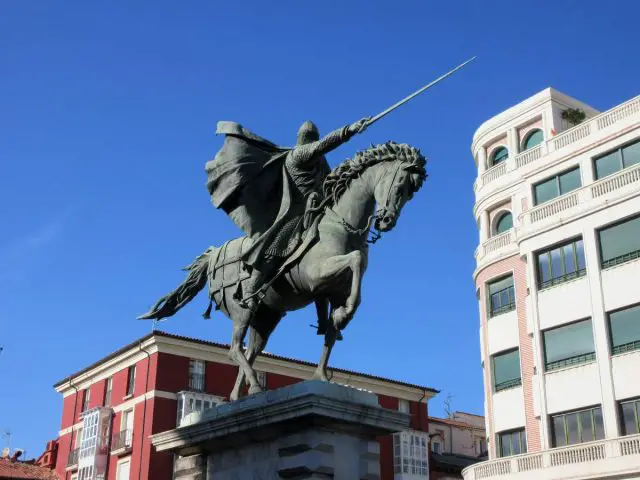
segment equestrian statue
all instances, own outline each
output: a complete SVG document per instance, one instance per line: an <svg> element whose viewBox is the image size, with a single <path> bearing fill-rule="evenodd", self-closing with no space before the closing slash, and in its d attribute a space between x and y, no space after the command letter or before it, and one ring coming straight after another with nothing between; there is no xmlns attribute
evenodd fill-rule
<svg viewBox="0 0 640 480"><path fill-rule="evenodd" d="M225 135L223 145L213 160L206 164L207 188L214 206L225 212L245 234L218 247L210 247L185 268L188 277L178 288L161 298L141 319L160 319L172 316L199 293L208 282L209 306L204 315L208 319L214 306L233 321L233 331L229 355L239 368L238 375L229 399L235 400L244 394L246 382L249 394L263 391L252 365L257 355L263 351L271 334L287 312L315 304L318 320L317 334L324 335L324 347L313 378L328 381L326 370L331 350L360 305L362 279L368 263L368 245L395 226L403 207L421 187L426 177L426 159L416 147L389 141L361 151L331 170L325 156L382 117L466 64L469 60L373 118L364 118L321 137L316 126L308 120L299 128L296 145L291 148L281 147L257 135L235 122L218 122L216 133ZM243 348L247 332L249 336L247 347Z"/></svg>

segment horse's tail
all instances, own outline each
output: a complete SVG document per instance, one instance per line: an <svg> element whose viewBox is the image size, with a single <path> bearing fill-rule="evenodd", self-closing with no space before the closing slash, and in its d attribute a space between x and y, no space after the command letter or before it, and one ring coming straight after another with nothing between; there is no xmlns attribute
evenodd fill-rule
<svg viewBox="0 0 640 480"><path fill-rule="evenodd" d="M179 310L188 303L203 289L206 284L208 276L209 261L211 256L218 248L211 247L198 256L194 262L183 269L189 272L186 279L180 286L170 293L160 298L150 311L136 318L139 319L160 319L174 315Z"/></svg>

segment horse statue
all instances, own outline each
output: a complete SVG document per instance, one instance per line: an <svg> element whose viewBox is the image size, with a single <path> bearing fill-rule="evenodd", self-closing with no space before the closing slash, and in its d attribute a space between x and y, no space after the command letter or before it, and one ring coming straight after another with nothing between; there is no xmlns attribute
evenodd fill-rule
<svg viewBox="0 0 640 480"><path fill-rule="evenodd" d="M253 311L242 305L237 294L238 287L251 276L242 266L239 257L252 243L246 235L227 242L222 247L210 247L185 269L189 272L186 280L179 288L160 299L151 311L139 318L160 318L171 315L161 313L165 305L171 302L171 312L175 312L195 297L208 281L210 301L234 323L229 356L239 367L238 375L229 399L236 400L243 394L247 381L249 395L263 391L252 365L258 354L263 351L270 336L286 313L315 303L319 325L326 325L323 349L313 378L328 381L326 370L331 352L337 338L353 317L361 301L361 284L367 266L369 234L380 235L393 229L404 206L421 187L427 176L425 168L426 160L419 150L406 144L387 142L357 153L352 159L346 160L327 175L323 183L323 198L298 250L291 255L294 259L268 287L257 309ZM245 352L242 345L249 329L249 341Z"/></svg>

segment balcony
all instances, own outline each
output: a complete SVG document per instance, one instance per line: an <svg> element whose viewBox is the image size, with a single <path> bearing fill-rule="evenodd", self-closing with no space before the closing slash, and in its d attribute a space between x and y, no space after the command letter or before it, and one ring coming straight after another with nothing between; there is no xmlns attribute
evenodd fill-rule
<svg viewBox="0 0 640 480"><path fill-rule="evenodd" d="M549 479L558 480L588 478L595 478L640 472L640 435L633 435L546 450L542 452L532 453L493 460L476 464L463 470L463 480L490 479L538 480Z"/></svg>
<svg viewBox="0 0 640 480"><path fill-rule="evenodd" d="M535 168L538 160L545 156L550 160L558 159L568 152L564 149L572 144L575 148L577 143L581 142L585 145L592 144L612 134L610 127L624 128L626 123L633 125L640 120L640 95L620 105L587 120L543 142L538 146L520 153L504 162L485 171L476 181L473 189L478 193L486 186L495 182L497 188L505 182L496 182L499 178L506 177L508 182L516 181L522 178L523 171L531 166ZM516 173L515 177L511 175L512 171ZM484 191L481 196L486 196Z"/></svg>
<svg viewBox="0 0 640 480"><path fill-rule="evenodd" d="M572 191L531 209L521 214L520 219L522 227L523 235L557 223L561 223L575 217L588 214L604 206L614 204L638 193L638 188L640 184L640 164L623 169L614 174Z"/></svg>
<svg viewBox="0 0 640 480"><path fill-rule="evenodd" d="M77 448L70 451L69 454L67 462L66 469L69 470L77 468L78 462L79 452L79 448Z"/></svg>
<svg viewBox="0 0 640 480"><path fill-rule="evenodd" d="M121 431L114 434L112 439L111 450L112 455L122 455L130 452L132 448L133 433L131 429L126 429Z"/></svg>
<svg viewBox="0 0 640 480"><path fill-rule="evenodd" d="M481 244L475 252L475 256L477 263L477 271L484 267L484 266L497 260L500 258L512 255L517 253L516 234L515 229L511 229L498 235L494 235Z"/></svg>

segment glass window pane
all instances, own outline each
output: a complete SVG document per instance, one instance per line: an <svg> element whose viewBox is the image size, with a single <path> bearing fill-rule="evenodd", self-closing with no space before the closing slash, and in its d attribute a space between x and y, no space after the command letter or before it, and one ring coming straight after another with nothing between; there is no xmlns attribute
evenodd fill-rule
<svg viewBox="0 0 640 480"><path fill-rule="evenodd" d="M620 151L616 149L616 151L599 158L595 160L596 180L612 174L618 171L622 168L622 164L621 160Z"/></svg>
<svg viewBox="0 0 640 480"><path fill-rule="evenodd" d="M600 231L599 234L600 238L601 254L603 262L640 250L640 217L628 221Z"/></svg>
<svg viewBox="0 0 640 480"><path fill-rule="evenodd" d="M564 416L555 416L552 420L553 424L553 428L554 444L555 447L561 447L566 445L566 438L565 429Z"/></svg>
<svg viewBox="0 0 640 480"><path fill-rule="evenodd" d="M497 293L509 287L513 286L513 279L512 274L508 276L496 281L494 281L488 284L490 294Z"/></svg>
<svg viewBox="0 0 640 480"><path fill-rule="evenodd" d="M531 133L530 133L525 142L524 149L527 150L536 146L543 142L543 134L541 130L536 130Z"/></svg>
<svg viewBox="0 0 640 480"><path fill-rule="evenodd" d="M576 266L574 252L574 244L569 244L562 247L564 260L565 272L567 274L576 273Z"/></svg>
<svg viewBox="0 0 640 480"><path fill-rule="evenodd" d="M549 261L550 257L548 253L543 253L538 256L538 263L539 279L541 283L547 283L551 278Z"/></svg>
<svg viewBox="0 0 640 480"><path fill-rule="evenodd" d="M581 432L581 442L589 442L595 440L593 428L593 418L592 420L593 410L587 410L589 411L580 412L579 415L580 424Z"/></svg>
<svg viewBox="0 0 640 480"><path fill-rule="evenodd" d="M564 276L564 271L561 252L561 248L558 248L551 251L550 254L551 258L551 262L552 278L558 278Z"/></svg>
<svg viewBox="0 0 640 480"><path fill-rule="evenodd" d="M505 147L500 147L494 152L493 157L492 165L497 165L500 163L504 162L508 157L508 151Z"/></svg>
<svg viewBox="0 0 640 480"><path fill-rule="evenodd" d="M612 346L615 347L628 344L633 342L640 341L640 306L636 306L627 309L611 313L609 316L612 341Z"/></svg>
<svg viewBox="0 0 640 480"><path fill-rule="evenodd" d="M500 218L497 223L496 230L497 234L503 233L511 229L513 225L512 214L510 213L504 213Z"/></svg>
<svg viewBox="0 0 640 480"><path fill-rule="evenodd" d="M623 148L622 151L623 162L625 167L627 167L635 164L640 163L640 141L633 144Z"/></svg>
<svg viewBox="0 0 640 480"><path fill-rule="evenodd" d="M578 269L581 270L585 270L586 266L584 248L583 240L582 239L575 242L575 244L576 254L578 262Z"/></svg>
<svg viewBox="0 0 640 480"><path fill-rule="evenodd" d="M534 186L534 198L535 204L540 204L550 200L558 196L559 195L557 178L553 176L553 178L541 183Z"/></svg>
<svg viewBox="0 0 640 480"><path fill-rule="evenodd" d="M511 436L512 450L512 454L514 455L518 455L522 453L520 445L520 436L518 432L514 432Z"/></svg>
<svg viewBox="0 0 640 480"><path fill-rule="evenodd" d="M500 438L501 456L503 457L510 456L511 454L510 448L511 448L510 438L509 434L502 434Z"/></svg>
<svg viewBox="0 0 640 480"><path fill-rule="evenodd" d="M636 418L636 411L635 413L636 402L630 402L621 404L622 416L623 435L630 435L639 433L638 430L638 426Z"/></svg>
<svg viewBox="0 0 640 480"><path fill-rule="evenodd" d="M575 413L565 415L565 419L567 427L567 437L569 445L580 443L578 432L578 415L579 414Z"/></svg>
<svg viewBox="0 0 640 480"><path fill-rule="evenodd" d="M520 433L521 449L521 453L526 453L527 451L526 431L524 430L523 429Z"/></svg>
<svg viewBox="0 0 640 480"><path fill-rule="evenodd" d="M601 408L597 407L598 408L593 409L594 413L595 439L598 440L604 439L604 427Z"/></svg>
<svg viewBox="0 0 640 480"><path fill-rule="evenodd" d="M512 380L520 379L519 350L515 350L508 353L496 355L493 357L494 377L495 386Z"/></svg>
<svg viewBox="0 0 640 480"><path fill-rule="evenodd" d="M594 352L593 336L591 320L587 320L543 332L545 356L546 364Z"/></svg>
<svg viewBox="0 0 640 480"><path fill-rule="evenodd" d="M581 187L581 183L580 168L575 169L564 173L559 176L560 190L560 194L565 194L571 191Z"/></svg>

